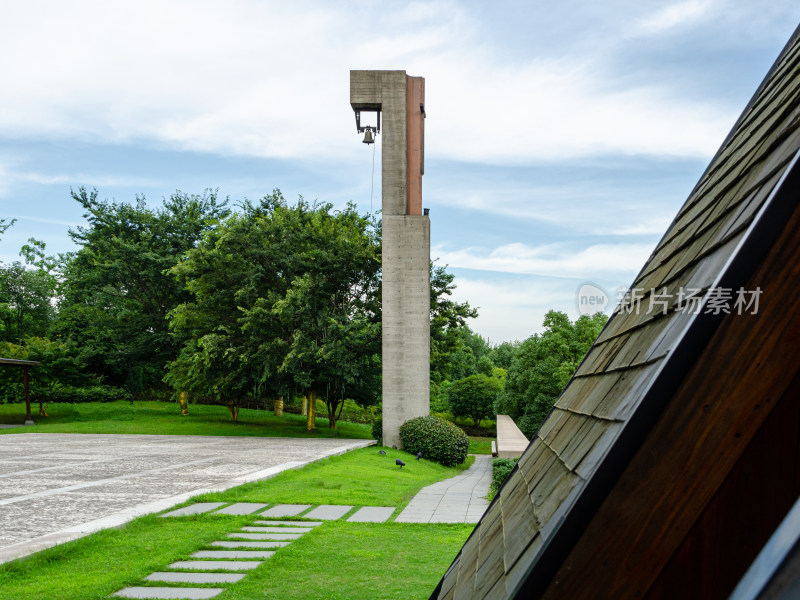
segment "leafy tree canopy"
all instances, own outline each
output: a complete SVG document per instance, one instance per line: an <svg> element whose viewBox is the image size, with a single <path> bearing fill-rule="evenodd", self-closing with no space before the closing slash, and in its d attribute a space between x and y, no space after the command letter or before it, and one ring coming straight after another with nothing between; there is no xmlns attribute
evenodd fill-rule
<svg viewBox="0 0 800 600"><path fill-rule="evenodd" d="M126 384L133 393L160 381L164 362L176 356L177 346L169 330L166 317L170 311L190 298L183 282L170 276L167 271L180 261L185 252L194 247L206 232L214 228L219 220L228 216L227 200L219 200L215 192L208 191L201 196L176 193L163 201L159 207L151 208L143 197L137 196L135 204L98 200L98 192L81 188L71 192L72 198L84 208L87 225L69 231L72 240L81 248L63 261L63 297L54 331L56 335L75 344L88 367L117 385Z"/></svg>
<svg viewBox="0 0 800 600"><path fill-rule="evenodd" d="M332 426L346 396L367 405L378 401L380 336L378 295L380 260L376 229L370 219L358 215L353 205L336 212L330 204L309 203L301 199L292 207L277 190L257 203L244 203L241 212L233 215L212 231L169 272L176 280L183 281L192 297L170 312L171 327L184 344L178 358L170 363L166 380L177 389L186 389L224 401L233 401L246 393L282 395L291 391L316 394L327 402Z"/></svg>
<svg viewBox="0 0 800 600"><path fill-rule="evenodd" d="M551 409L556 400L607 321L607 316L600 312L592 316L583 315L573 323L564 312L549 311L544 318L544 330L541 334L530 337L519 346L509 368L504 391L497 400L497 414L509 414L528 437L532 437Z"/></svg>
<svg viewBox="0 0 800 600"><path fill-rule="evenodd" d="M492 376L479 373L453 382L449 389L449 404L454 417L465 416L472 418L477 428L481 419L488 418L494 415L494 407L495 401L503 386L500 379Z"/></svg>

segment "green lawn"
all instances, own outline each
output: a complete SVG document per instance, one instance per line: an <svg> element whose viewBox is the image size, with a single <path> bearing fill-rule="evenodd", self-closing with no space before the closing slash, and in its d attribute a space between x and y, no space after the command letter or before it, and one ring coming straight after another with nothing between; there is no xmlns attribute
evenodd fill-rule
<svg viewBox="0 0 800 600"><path fill-rule="evenodd" d="M370 524L340 522L326 522L284 548L221 595L219 600L280 599L374 600L427 598L472 530L472 525L382 523ZM199 550L210 549L209 543L255 520L257 516L200 515L189 517L164 519L154 516L144 516L122 527L101 532L0 566L0 600L32 600L42 598L68 598L72 600L98 600L126 586L144 586L143 577ZM424 460L417 462L411 454L386 448L387 456L381 456L375 446L321 461L267 480L193 499L228 501L256 500L269 502L361 504L402 506L422 487L460 472ZM394 463L399 456L408 464L401 471Z"/></svg>
<svg viewBox="0 0 800 600"><path fill-rule="evenodd" d="M414 456L403 451L373 446L315 462L301 469L284 472L277 477L240 486L227 491L199 496L196 501L229 501L277 503L341 504L403 507L424 486L456 475L471 465L475 457L468 457L464 464L451 469L424 459L417 461ZM407 465L401 469L395 463L396 458L403 460ZM386 451L386 455L379 455L380 450Z"/></svg>
<svg viewBox="0 0 800 600"><path fill-rule="evenodd" d="M491 454L491 442L496 439L493 437L469 436L470 442L468 452L472 454Z"/></svg>
<svg viewBox="0 0 800 600"><path fill-rule="evenodd" d="M366 600L427 598L472 530L472 525L424 524L371 524L328 522L278 551L260 567L219 596L219 600L282 599L316 599ZM44 598L62 598L72 600L100 600L124 587L146 585L142 578L202 549L212 549L210 543L254 520L250 517L206 516L164 519L147 515L119 529L110 529L48 550L28 558L0 565L0 600L38 600ZM154 583L149 585L165 586L170 584Z"/></svg>
<svg viewBox="0 0 800 600"><path fill-rule="evenodd" d="M270 559L269 568L261 567L239 584L217 597L221 600L241 600L259 598L272 600L295 599L313 599L340 600L427 599L471 532L473 525L415 524L364 524L333 522L321 526L315 531L284 548Z"/></svg>
<svg viewBox="0 0 800 600"><path fill-rule="evenodd" d="M31 407L36 425L22 428L0 429L0 434L31 433L95 433L230 436L250 436L327 438L334 437L367 439L371 437L371 426L341 421L334 430L330 429L326 418L317 418L317 433L307 433L305 429L306 419L301 415L285 414L281 417L275 417L270 411L241 409L238 424L231 423L227 407L208 405L189 405L189 415L182 417L177 403L147 402L134 402L119 401L106 403L64 404L51 404L48 410L49 417L36 417L37 407ZM0 423L23 423L25 418L25 404L0 405Z"/></svg>

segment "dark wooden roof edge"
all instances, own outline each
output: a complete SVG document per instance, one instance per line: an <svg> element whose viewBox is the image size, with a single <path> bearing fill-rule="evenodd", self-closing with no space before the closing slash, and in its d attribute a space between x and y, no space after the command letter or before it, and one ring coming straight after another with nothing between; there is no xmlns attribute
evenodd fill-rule
<svg viewBox="0 0 800 600"><path fill-rule="evenodd" d="M778 574L781 568L787 561L791 554L800 552L800 500L798 500L762 549L738 584L728 600L756 600Z"/></svg>
<svg viewBox="0 0 800 600"><path fill-rule="evenodd" d="M739 128L748 117L752 108L758 101L765 88L769 83L775 73L781 66L781 61L800 37L800 24L799 23L779 53L776 59L738 118L704 171L689 196L690 199L697 191L698 187L704 183L710 172L718 167L717 161L720 156L726 149ZM685 207L682 207L668 229L664 237L668 234L676 221L683 215Z"/></svg>
<svg viewBox="0 0 800 600"><path fill-rule="evenodd" d="M509 592L509 598L529 598L547 587L636 452L661 414L680 383L691 368L726 315L703 314L702 309L688 324L670 354L666 357L644 393L642 399L593 475L587 481L571 507L563 516L531 565L515 590ZM772 191L754 220L749 230L722 270L713 287L731 289L744 285L763 259L797 205L796 190L800 188L800 151L798 151L781 179Z"/></svg>
<svg viewBox="0 0 800 600"><path fill-rule="evenodd" d="M33 361L17 359L5 358L0 358L0 365L26 366L35 366L43 364L37 361Z"/></svg>

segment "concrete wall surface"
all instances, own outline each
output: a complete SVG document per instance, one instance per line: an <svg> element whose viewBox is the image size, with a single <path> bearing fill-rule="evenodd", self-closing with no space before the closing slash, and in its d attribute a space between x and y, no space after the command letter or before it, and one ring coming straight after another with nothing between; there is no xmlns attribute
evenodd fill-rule
<svg viewBox="0 0 800 600"><path fill-rule="evenodd" d="M383 359L383 428L385 445L401 447L398 428L408 419L429 414L430 346L430 293L429 274L430 220L424 216L383 216L383 289L382 293Z"/></svg>

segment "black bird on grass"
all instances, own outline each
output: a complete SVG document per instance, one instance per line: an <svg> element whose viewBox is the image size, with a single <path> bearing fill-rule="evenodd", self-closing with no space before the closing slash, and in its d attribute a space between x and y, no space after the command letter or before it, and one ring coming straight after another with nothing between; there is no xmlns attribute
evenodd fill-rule
<svg viewBox="0 0 800 600"><path fill-rule="evenodd" d="M379 455L385 455L386 453L385 451L381 450L379 451Z"/></svg>
<svg viewBox="0 0 800 600"><path fill-rule="evenodd" d="M418 462L422 456L422 452L418 452L416 455L416 458Z"/></svg>
<svg viewBox="0 0 800 600"><path fill-rule="evenodd" d="M401 470L404 465L407 464L400 459L396 459L396 465L398 465Z"/></svg>

